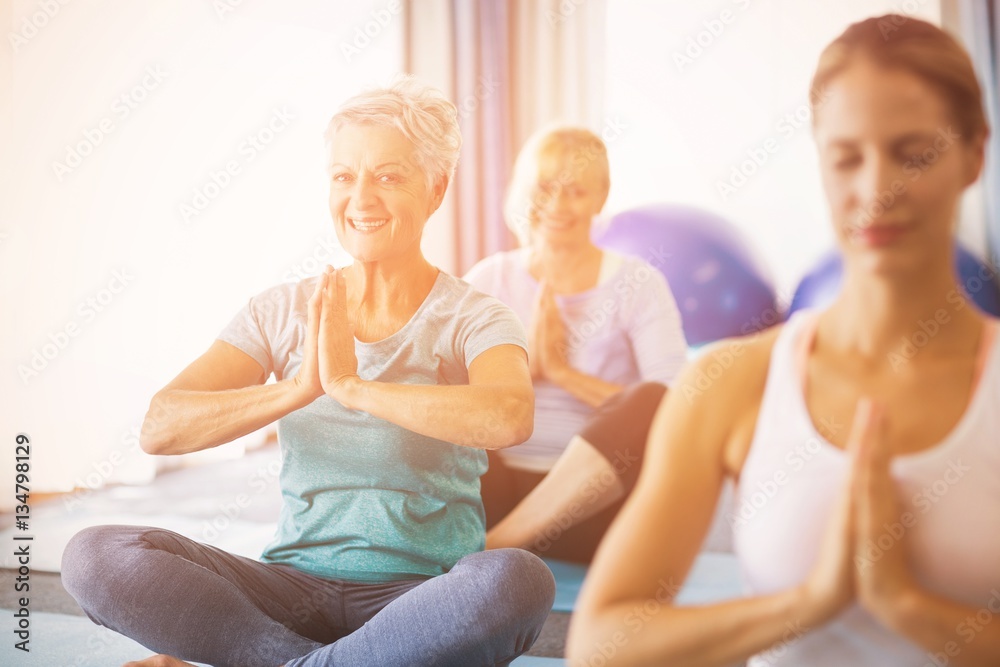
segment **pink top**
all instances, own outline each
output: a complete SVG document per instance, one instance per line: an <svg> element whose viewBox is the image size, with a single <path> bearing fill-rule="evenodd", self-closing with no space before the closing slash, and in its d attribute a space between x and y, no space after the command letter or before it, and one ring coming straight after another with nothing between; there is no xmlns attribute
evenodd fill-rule
<svg viewBox="0 0 1000 667"><path fill-rule="evenodd" d="M765 391L752 444L740 477L733 523L734 547L748 594L757 595L788 589L802 582L813 568L830 515L842 489L847 467L846 453L825 440L815 429L804 398L804 371L818 316L815 311L800 311L784 326L774 345ZM914 573L923 587L939 595L976 608L1000 605L1000 351L997 321L990 321L981 345L979 368L970 402L956 426L940 443L923 451L895 457L890 466L900 504L900 516L911 512L916 522L905 529ZM856 604L826 625L799 637L782 648L753 658L747 665L780 667L807 664L813 667L848 665L910 666L925 664L926 652L913 642L885 628ZM878 558L879 549L891 548L898 525L889 527L879 542L870 546L871 558ZM976 633L958 631L959 638L971 641Z"/></svg>
<svg viewBox="0 0 1000 667"><path fill-rule="evenodd" d="M555 296L567 332L570 363L574 368L609 382L626 385L642 381L656 381L670 385L685 362L687 348L679 312L667 283L660 271L643 260L605 251L597 287L577 294ZM527 442L500 452L506 463L514 467L541 472L549 470L575 434L579 432L593 412L592 408L552 382L535 381L535 411L534 432ZM532 325L539 284L529 272L524 248L487 257L470 270L464 279L481 291L497 298L513 310L528 330Z"/></svg>

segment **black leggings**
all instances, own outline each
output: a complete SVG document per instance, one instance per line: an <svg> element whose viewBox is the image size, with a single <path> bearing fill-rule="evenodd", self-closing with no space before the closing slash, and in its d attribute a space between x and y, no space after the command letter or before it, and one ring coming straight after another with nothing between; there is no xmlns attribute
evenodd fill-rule
<svg viewBox="0 0 1000 667"><path fill-rule="evenodd" d="M611 397L599 406L579 434L599 451L610 462L626 491L623 498L578 524L565 529L557 525L551 527L528 548L539 555L582 563L590 563L603 536L637 482L652 419L666 391L665 385L650 382L630 386ZM483 500L486 514L487 529L492 527L511 511L545 477L545 473L535 473L508 467L496 452L489 451L489 470L481 479ZM614 481L597 479L595 483L594 494L600 488Z"/></svg>

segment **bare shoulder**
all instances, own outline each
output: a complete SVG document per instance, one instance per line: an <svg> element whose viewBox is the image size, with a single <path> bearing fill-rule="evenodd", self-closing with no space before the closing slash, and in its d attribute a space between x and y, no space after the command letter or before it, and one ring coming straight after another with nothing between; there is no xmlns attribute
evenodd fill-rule
<svg viewBox="0 0 1000 667"><path fill-rule="evenodd" d="M727 474L734 477L738 475L752 438L760 405L767 379L772 349L783 325L777 325L755 334L720 340L707 347L688 367L671 389L679 394L695 413L715 423L724 433L722 457Z"/></svg>
<svg viewBox="0 0 1000 667"><path fill-rule="evenodd" d="M749 336L729 338L714 342L701 351L697 358L692 361L672 389L680 392L693 404L706 396L711 396L713 400L726 399L740 399L750 389L758 386L762 388L767 372L772 348L782 325L778 325Z"/></svg>

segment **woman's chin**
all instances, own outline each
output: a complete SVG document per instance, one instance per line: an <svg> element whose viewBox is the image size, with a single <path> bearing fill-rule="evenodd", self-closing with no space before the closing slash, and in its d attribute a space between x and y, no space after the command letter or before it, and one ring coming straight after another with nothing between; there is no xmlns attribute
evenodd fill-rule
<svg viewBox="0 0 1000 667"><path fill-rule="evenodd" d="M895 248L879 248L860 252L856 250L851 253L848 260L868 275L886 278L898 277L905 278L926 269L928 259L920 256L911 249Z"/></svg>
<svg viewBox="0 0 1000 667"><path fill-rule="evenodd" d="M554 227L540 226L535 228L532 233L536 237L546 243L559 244L573 243L586 241L589 236L583 234L577 225L563 227Z"/></svg>
<svg viewBox="0 0 1000 667"><path fill-rule="evenodd" d="M354 241L344 245L344 250L355 260L361 262L377 262L385 259L391 254L380 244L374 244Z"/></svg>

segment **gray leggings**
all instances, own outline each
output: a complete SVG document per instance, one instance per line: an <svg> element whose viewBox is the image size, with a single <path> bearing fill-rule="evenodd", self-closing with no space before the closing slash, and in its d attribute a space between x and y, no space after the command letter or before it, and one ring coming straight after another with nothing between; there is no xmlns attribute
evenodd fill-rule
<svg viewBox="0 0 1000 667"><path fill-rule="evenodd" d="M133 638L151 650L221 667L415 666L445 666L466 667L506 665L533 645L549 612L554 596L554 580L544 562L524 550L506 549L479 552L463 557L448 573L436 577L371 584L322 579L286 565L264 563L231 554L160 528L110 525L85 529L73 537L62 556L62 583L94 622Z"/></svg>

